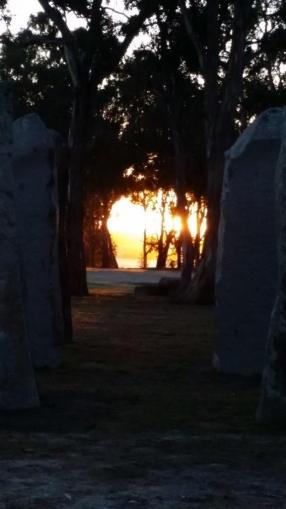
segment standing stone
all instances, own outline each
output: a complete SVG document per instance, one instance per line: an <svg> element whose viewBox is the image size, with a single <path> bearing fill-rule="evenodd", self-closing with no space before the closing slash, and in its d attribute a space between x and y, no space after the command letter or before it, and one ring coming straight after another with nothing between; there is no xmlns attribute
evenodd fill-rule
<svg viewBox="0 0 286 509"><path fill-rule="evenodd" d="M0 240L0 366L0 407L10 409L30 408L39 405L38 396L28 343L28 335L25 320L22 296L22 284L20 270L20 258L18 246L14 194L14 183L12 159L13 143L12 100L9 85L1 83L0 88L0 229L1 233Z"/></svg>
<svg viewBox="0 0 286 509"><path fill-rule="evenodd" d="M286 422L286 205L286 124L285 122L284 135L277 167L275 183L277 240L276 244L277 248L278 262L278 280L276 297L271 317L267 342L267 358L266 365L263 372L262 382L261 399L257 415L258 420L265 422Z"/></svg>
<svg viewBox="0 0 286 509"><path fill-rule="evenodd" d="M63 326L58 265L57 211L58 209L57 188L54 159L55 144L49 131L37 115L31 114L14 121L14 172L16 184L16 203L20 246L23 253L26 288L24 294L24 305L26 314L31 353L34 366L39 367L56 367L59 363L59 350L63 340Z"/></svg>
<svg viewBox="0 0 286 509"><path fill-rule="evenodd" d="M58 198L58 250L59 276L61 292L62 312L64 328L64 339L66 344L72 342L73 333L72 320L71 297L70 281L69 279L67 243L68 230L67 226L68 214L68 193L69 173L70 151L67 146L64 145L62 137L56 131L50 130L50 132L55 144L55 161L57 178Z"/></svg>
<svg viewBox="0 0 286 509"><path fill-rule="evenodd" d="M275 296L277 281L277 266L274 195L274 177L281 143L284 120L286 116L286 108L273 108L262 113L248 129L244 132L226 155L226 164L222 196L216 279L216 320L217 332L215 342L214 367L220 372L244 375L254 375L262 372L265 361L265 347L271 312Z"/></svg>

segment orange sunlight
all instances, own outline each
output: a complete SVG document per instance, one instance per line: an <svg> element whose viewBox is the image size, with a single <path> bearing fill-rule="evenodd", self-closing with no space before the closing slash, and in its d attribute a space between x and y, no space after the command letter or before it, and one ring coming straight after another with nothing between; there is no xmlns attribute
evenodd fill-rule
<svg viewBox="0 0 286 509"><path fill-rule="evenodd" d="M150 207L147 210L145 215L142 205L133 204L130 198L122 198L113 205L110 218L108 222L108 227L113 239L117 246L117 260L120 267L139 267L139 260L142 252L143 242L143 232L146 225L147 236L159 234L160 230L160 215L159 211ZM171 229L180 232L180 218L170 216L172 215L166 212L165 222L167 231ZM189 225L192 236L196 235L196 209L189 219ZM148 267L155 267L156 253L152 253L148 255ZM203 231L205 228L205 221L203 225Z"/></svg>

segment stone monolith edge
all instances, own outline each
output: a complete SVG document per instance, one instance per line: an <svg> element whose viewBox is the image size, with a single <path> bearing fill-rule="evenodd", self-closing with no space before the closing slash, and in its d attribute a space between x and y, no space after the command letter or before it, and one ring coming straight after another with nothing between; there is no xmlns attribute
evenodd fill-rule
<svg viewBox="0 0 286 509"><path fill-rule="evenodd" d="M57 228L58 216L57 181L54 162L55 145L52 135L41 120L35 113L21 118L14 122L14 156L13 160L16 185L16 206L18 221L19 242L23 255L26 287L24 293L24 306L26 315L31 354L34 366L39 367L55 367L60 363L59 352L60 347L63 342L63 325L58 264L58 241Z"/></svg>
<svg viewBox="0 0 286 509"><path fill-rule="evenodd" d="M215 316L217 331L215 340L214 367L220 372L250 376L260 374L265 362L265 347L271 312L275 296L277 281L277 264L274 195L274 179L281 142L284 122L286 114L286 108L274 108L261 113L226 154L226 163L221 204L221 217L220 221L216 278L216 311Z"/></svg>
<svg viewBox="0 0 286 509"><path fill-rule="evenodd" d="M64 144L62 136L54 130L49 130L55 144L55 161L57 177L58 199L58 250L59 276L61 292L62 312L64 327L64 338L66 343L71 342L73 336L70 281L69 279L68 260L67 233L68 188L69 180L69 174L70 152L69 148Z"/></svg>
<svg viewBox="0 0 286 509"><path fill-rule="evenodd" d="M286 122L285 122L283 139L278 162L275 181L276 226L277 239L276 244L277 248L278 268L278 281L275 301L272 312L271 317L268 335L266 352L267 356L266 363L263 372L260 404L257 414L258 421L273 423L286 422L286 205Z"/></svg>
<svg viewBox="0 0 286 509"><path fill-rule="evenodd" d="M0 407L8 409L19 409L35 407L39 404L37 389L29 350L27 329L25 320L22 296L22 282L20 270L21 263L18 243L14 193L15 189L12 158L13 144L12 97L9 85L2 83L0 87L0 226L1 235L0 240L0 292L1 296L0 303Z"/></svg>

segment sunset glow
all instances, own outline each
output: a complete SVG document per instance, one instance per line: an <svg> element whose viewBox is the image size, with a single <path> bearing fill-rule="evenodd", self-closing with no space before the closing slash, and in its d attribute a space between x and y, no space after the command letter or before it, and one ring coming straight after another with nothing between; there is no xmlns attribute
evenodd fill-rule
<svg viewBox="0 0 286 509"><path fill-rule="evenodd" d="M159 234L161 225L161 219L159 211L150 207L145 214L142 206L138 205L132 203L130 198L122 198L116 202L112 208L111 216L108 222L108 226L113 239L117 246L117 258L119 262L119 266L124 266L124 259L128 259L130 267L131 260L133 260L132 266L138 266L138 261L142 252L143 240L143 232L146 225L147 236ZM172 217L170 213L166 212L165 222L166 228L169 232L172 229L179 233L181 226L181 221L179 217ZM189 225L192 236L196 236L196 209L194 206L194 210L189 219ZM148 257L150 262L149 266L153 266L157 254L151 253ZM205 231L205 219L202 226L202 230Z"/></svg>
<svg viewBox="0 0 286 509"><path fill-rule="evenodd" d="M147 235L153 235L160 232L161 223L160 222L160 215L158 211L150 209L147 209L146 214L145 214L142 206L133 204L129 198L122 198L113 205L111 216L108 223L109 229L111 233L119 233L137 236L141 239L146 224ZM180 218L176 217L172 218L170 214L166 214L166 229L169 230L173 229L179 232L180 228Z"/></svg>

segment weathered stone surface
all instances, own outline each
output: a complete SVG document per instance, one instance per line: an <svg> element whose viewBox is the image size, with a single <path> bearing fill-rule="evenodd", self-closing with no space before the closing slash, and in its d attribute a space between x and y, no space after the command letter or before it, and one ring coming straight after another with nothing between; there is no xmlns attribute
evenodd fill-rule
<svg viewBox="0 0 286 509"><path fill-rule="evenodd" d="M12 100L9 85L1 84L0 89L0 232L0 329L0 407L10 409L30 408L38 405L39 401L37 391L28 343L28 337L24 313L22 295L22 284L20 270L20 257L17 236L16 218L14 196L15 187L13 173L12 154L13 146Z"/></svg>
<svg viewBox="0 0 286 509"><path fill-rule="evenodd" d="M221 372L245 375L253 375L261 372L265 361L265 347L270 316L274 301L277 281L277 263L274 204L274 176L279 153L286 110L285 108L274 108L262 113L255 121L241 136L226 156L226 165L221 203L222 207L221 213L216 281L216 320L217 332L215 342L214 367Z"/></svg>
<svg viewBox="0 0 286 509"><path fill-rule="evenodd" d="M67 243L67 230L66 230L68 194L70 150L64 145L62 137L57 132L50 130L51 135L55 143L55 161L57 177L58 197L58 250L59 276L61 292L62 310L64 329L64 337L66 343L71 342L73 334L71 304L71 293L68 266Z"/></svg>
<svg viewBox="0 0 286 509"><path fill-rule="evenodd" d="M277 237L278 279L275 302L272 311L267 341L267 358L263 373L260 405L257 414L257 418L263 422L286 422L286 123L285 121L284 134L277 166L275 182L276 227Z"/></svg>
<svg viewBox="0 0 286 509"><path fill-rule="evenodd" d="M16 184L16 204L20 247L23 253L26 286L24 294L24 304L27 321L31 353L34 366L39 367L47 366L54 367L59 364L59 348L63 341L63 326L58 267L57 216L58 205L57 194L57 181L55 173L54 158L55 143L51 134L37 115L33 114L21 118L14 122L14 172Z"/></svg>

